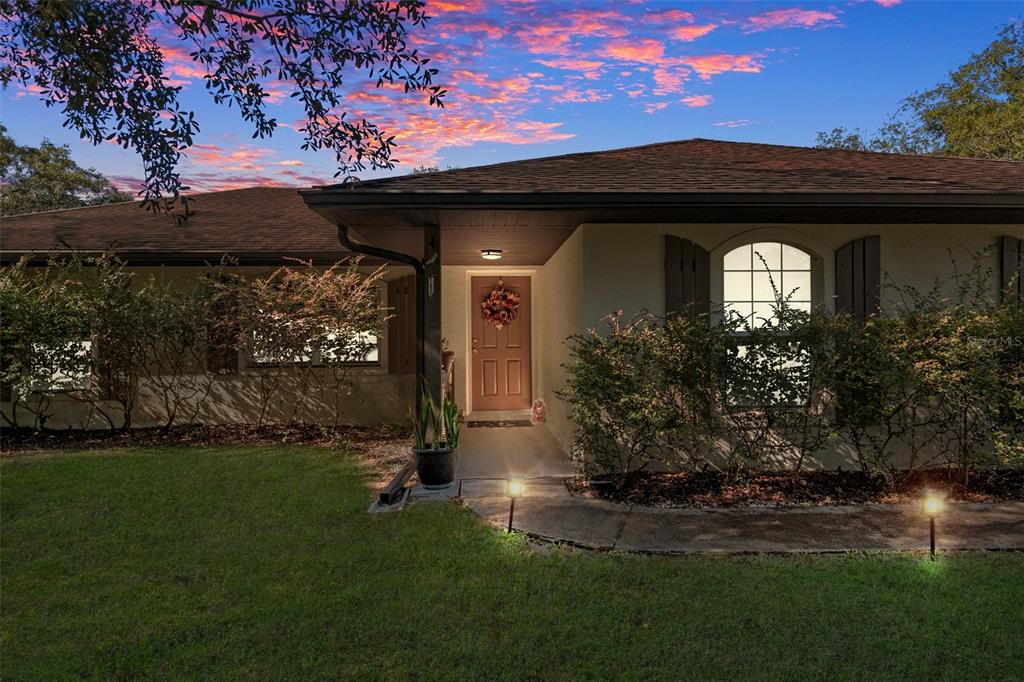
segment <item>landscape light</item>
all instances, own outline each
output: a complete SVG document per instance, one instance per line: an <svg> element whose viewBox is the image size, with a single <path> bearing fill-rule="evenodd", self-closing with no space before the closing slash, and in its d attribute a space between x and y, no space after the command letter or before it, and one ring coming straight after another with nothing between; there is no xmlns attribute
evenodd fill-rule
<svg viewBox="0 0 1024 682"><path fill-rule="evenodd" d="M481 252L481 257L486 260L497 260L502 258L503 251L499 249L482 249Z"/></svg>
<svg viewBox="0 0 1024 682"><path fill-rule="evenodd" d="M506 481L506 494L510 500L510 504L507 531L511 532L512 528L514 513L516 499L522 496L524 488L524 481L520 478L508 478Z"/></svg>
<svg viewBox="0 0 1024 682"><path fill-rule="evenodd" d="M929 517L930 535L930 555L934 560L936 553L936 540L935 519L942 512L944 505L943 499L934 492L927 491L924 498L922 506L924 514Z"/></svg>

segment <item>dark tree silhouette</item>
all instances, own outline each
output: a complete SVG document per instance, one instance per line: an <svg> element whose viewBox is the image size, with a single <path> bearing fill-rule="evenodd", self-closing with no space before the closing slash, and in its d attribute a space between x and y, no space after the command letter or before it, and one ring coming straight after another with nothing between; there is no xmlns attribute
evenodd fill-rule
<svg viewBox="0 0 1024 682"><path fill-rule="evenodd" d="M429 106L443 106L444 89L432 83L437 71L408 42L408 30L426 24L424 0L0 0L0 84L37 88L47 106L61 107L66 125L94 144L109 140L140 154L145 172L144 203L148 209L177 211L183 189L176 167L200 128L194 113L179 105L180 86L171 81L161 44L183 46L202 73L206 88L218 104L237 107L243 119L252 125L254 138L271 136L278 122L266 112L268 80L282 81L305 109L302 149L329 149L336 155L339 176L367 168L390 168L393 138L371 121L351 117L345 112L344 87L368 78L378 86L397 83L407 92L424 92Z"/></svg>

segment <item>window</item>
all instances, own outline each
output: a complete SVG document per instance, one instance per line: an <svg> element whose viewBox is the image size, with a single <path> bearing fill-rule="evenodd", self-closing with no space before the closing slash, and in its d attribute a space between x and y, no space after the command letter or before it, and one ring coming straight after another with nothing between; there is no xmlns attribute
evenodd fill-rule
<svg viewBox="0 0 1024 682"><path fill-rule="evenodd" d="M34 390L44 392L84 390L89 388L92 374L92 340L74 340L65 342L54 347L40 343L32 343L31 350L32 385Z"/></svg>
<svg viewBox="0 0 1024 682"><path fill-rule="evenodd" d="M723 304L726 314L735 314L748 321L750 327L762 327L777 318L773 308L781 298L789 307L810 312L812 299L812 264L810 254L790 245L777 242L759 242L739 247L725 254L723 262Z"/></svg>
<svg viewBox="0 0 1024 682"><path fill-rule="evenodd" d="M353 333L331 331L314 340L310 340L299 352L287 337L287 333L278 335L271 330L256 330L253 335L253 362L258 365L289 364L302 364L323 365L340 361L356 364L375 364L379 362L379 343L377 335L368 331Z"/></svg>

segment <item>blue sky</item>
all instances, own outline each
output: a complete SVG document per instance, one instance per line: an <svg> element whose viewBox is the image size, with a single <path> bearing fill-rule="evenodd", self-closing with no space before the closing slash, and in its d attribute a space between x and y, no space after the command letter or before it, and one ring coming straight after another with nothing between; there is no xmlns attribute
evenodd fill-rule
<svg viewBox="0 0 1024 682"><path fill-rule="evenodd" d="M441 71L437 80L451 91L445 110L428 109L421 96L376 89L369 83L354 82L344 101L347 109L377 122L398 136L398 173L414 165L467 166L524 158L696 137L802 145L813 145L815 133L839 125L875 129L895 110L902 96L931 86L993 40L1000 25L1024 18L1024 2L939 2L883 0L836 2L539 2L535 0L427 0L432 21L412 39ZM270 140L252 140L237 112L214 105L202 86L201 73L183 50L167 44L164 57L171 76L183 85L182 103L196 112L202 130L182 169L183 178L197 191L261 184L306 185L330 181L335 169L331 154L300 151L302 112L288 100L288 83L267 83L275 98L269 109L282 125ZM109 143L95 147L78 142L77 134L62 128L59 109L46 109L33 92L11 87L2 94L2 120L17 141L36 145L42 137L71 145L75 159L108 175L124 188L136 188L142 167L135 156Z"/></svg>

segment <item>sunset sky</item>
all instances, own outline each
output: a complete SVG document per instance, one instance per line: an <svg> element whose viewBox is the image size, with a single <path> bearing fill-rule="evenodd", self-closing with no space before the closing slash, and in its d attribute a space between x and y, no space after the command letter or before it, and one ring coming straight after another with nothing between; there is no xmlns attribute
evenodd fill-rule
<svg viewBox="0 0 1024 682"><path fill-rule="evenodd" d="M347 110L364 115L398 136L398 174L414 165L467 166L524 158L697 137L811 146L816 132L840 125L873 129L882 123L906 94L929 87L994 39L999 26L1024 16L1023 2L918 2L910 0L868 0L829 3L741 2L537 2L530 0L428 0L428 12L434 17L423 30L415 30L414 41L441 71L436 81L450 90L444 110L428 109L423 96L378 90L360 82L346 94ZM184 50L168 44L164 54L172 77L184 85L183 104L195 110L202 129L181 170L187 185L202 191L260 184L307 185L329 182L335 170L331 154L300 151L302 110L287 99L287 84L270 82L271 112L281 125L272 139L254 140L235 110L215 106L203 88L201 73ZM78 135L62 128L59 110L45 108L33 93L13 88L2 93L2 120L18 143L35 145L44 137L70 144L77 162L100 170L126 189L137 189L142 166L133 155L107 143L96 148L77 141Z"/></svg>

